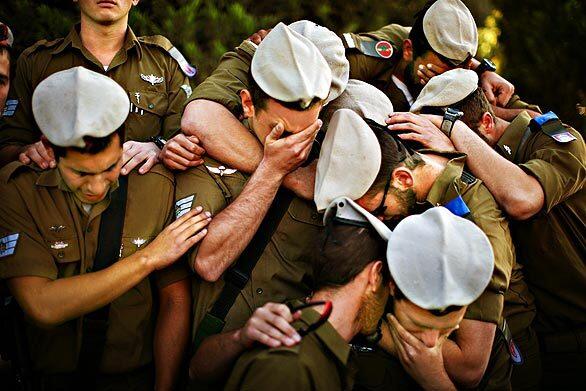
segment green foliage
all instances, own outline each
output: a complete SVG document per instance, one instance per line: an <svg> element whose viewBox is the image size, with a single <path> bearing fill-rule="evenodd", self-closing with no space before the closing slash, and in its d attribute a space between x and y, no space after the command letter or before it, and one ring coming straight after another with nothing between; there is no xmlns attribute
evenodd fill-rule
<svg viewBox="0 0 586 391"><path fill-rule="evenodd" d="M139 5L130 14L130 24L137 35L162 34L169 38L199 70L199 81L213 70L222 54L234 47L251 34L261 28L270 28L280 21L288 23L301 19L308 19L326 26L339 33L347 31L370 31L389 23L411 24L415 14L428 0L391 0L383 1L361 0L241 0L237 1L217 0L141 0ZM480 54L494 57L505 76L514 83L525 100L539 104L546 108L555 110L567 121L575 125L581 123L574 106L578 103L586 107L585 79L581 73L586 54L582 47L586 41L586 6L582 0L533 0L517 1L495 0L464 0L474 15L480 30ZM48 0L41 2L30 0L4 0L0 10L0 20L7 22L14 31L16 39L15 51L19 52L39 39L64 36L79 17L77 8L71 0Z"/></svg>

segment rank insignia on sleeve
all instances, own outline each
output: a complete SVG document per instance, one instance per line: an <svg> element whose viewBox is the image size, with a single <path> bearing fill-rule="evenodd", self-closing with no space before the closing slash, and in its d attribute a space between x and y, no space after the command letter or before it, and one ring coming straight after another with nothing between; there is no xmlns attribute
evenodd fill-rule
<svg viewBox="0 0 586 391"><path fill-rule="evenodd" d="M175 212L176 218L179 218L190 211L193 203L194 197L194 195L191 195L176 201L175 206Z"/></svg>
<svg viewBox="0 0 586 391"><path fill-rule="evenodd" d="M190 85L188 84L183 84L185 85L181 85L181 88L185 93L188 99L192 94L192 89Z"/></svg>
<svg viewBox="0 0 586 391"><path fill-rule="evenodd" d="M1 238L0 239L0 258L8 256L14 254L16 246L18 241L19 235L18 233L14 234L13 234L5 236Z"/></svg>
<svg viewBox="0 0 586 391"><path fill-rule="evenodd" d="M153 74L146 75L141 73L140 75L141 79L149 83L153 86L163 83L164 79L165 78L156 76Z"/></svg>
<svg viewBox="0 0 586 391"><path fill-rule="evenodd" d="M5 105L2 111L2 116L5 117L10 117L14 115L19 103L19 101L15 99L9 99L11 100L7 100Z"/></svg>

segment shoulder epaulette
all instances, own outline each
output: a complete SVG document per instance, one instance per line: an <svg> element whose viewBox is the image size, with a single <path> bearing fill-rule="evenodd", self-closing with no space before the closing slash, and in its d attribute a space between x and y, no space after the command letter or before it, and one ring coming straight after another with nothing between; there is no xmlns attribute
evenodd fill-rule
<svg viewBox="0 0 586 391"><path fill-rule="evenodd" d="M14 161L4 166L0 171L0 183L8 183L10 179L16 176L20 172L28 170L36 170L33 166L26 165L18 161Z"/></svg>
<svg viewBox="0 0 586 391"><path fill-rule="evenodd" d="M394 47L392 43L386 40L383 40L373 36L364 36L346 33L341 36L345 48L351 50L353 49L358 51L367 56L383 59L391 59L395 53L398 53L398 48Z"/></svg>
<svg viewBox="0 0 586 391"><path fill-rule="evenodd" d="M554 112L550 111L546 113L536 117L531 120L529 126L532 132L541 131L559 143L567 143L576 140L576 138L561 121Z"/></svg>
<svg viewBox="0 0 586 391"><path fill-rule="evenodd" d="M46 48L51 48L56 46L62 42L63 42L64 38L57 38L59 39L51 40L51 41L44 39L38 41L34 44L26 49L22 52L22 56L27 56L39 50Z"/></svg>
<svg viewBox="0 0 586 391"><path fill-rule="evenodd" d="M149 45L153 45L158 47L162 49L168 53L179 65L180 69L190 78L195 76L197 72L196 68L190 64L188 62L181 52L172 44L170 40L163 36L159 35L155 35L151 36L144 36L138 37L139 42Z"/></svg>

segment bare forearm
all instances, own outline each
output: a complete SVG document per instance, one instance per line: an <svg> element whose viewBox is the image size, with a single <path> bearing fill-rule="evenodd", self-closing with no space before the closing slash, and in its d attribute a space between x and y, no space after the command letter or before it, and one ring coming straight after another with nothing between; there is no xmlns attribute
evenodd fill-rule
<svg viewBox="0 0 586 391"><path fill-rule="evenodd" d="M189 286L189 282L186 280L175 284L187 285L186 294L176 298L162 296L158 315L154 341L154 355L156 379L155 386L155 390L172 390L179 377L181 366L188 342L190 330L190 316L191 304Z"/></svg>
<svg viewBox="0 0 586 391"><path fill-rule="evenodd" d="M224 376L229 374L236 360L245 349L245 348L239 341L240 328L238 330L226 333L210 336L204 340L192 358L190 362L189 374L191 379L196 379L200 381L212 383L219 380Z"/></svg>
<svg viewBox="0 0 586 391"><path fill-rule="evenodd" d="M263 155L262 147L257 138L249 132L247 128L227 109L219 103L206 100L195 100L186 107L181 122L182 130L185 134L198 136L208 155L234 168L246 173L252 173L261 162Z"/></svg>
<svg viewBox="0 0 586 391"><path fill-rule="evenodd" d="M54 326L96 310L113 301L147 277L152 270L148 263L147 257L138 252L126 258L101 271L29 285L28 289L16 289L17 280L30 279L39 277L26 277L10 280L8 282L19 303L30 317L43 326Z"/></svg>
<svg viewBox="0 0 586 391"><path fill-rule="evenodd" d="M194 268L203 279L210 281L216 281L242 252L254 235L267 212L283 179L281 175L273 172L262 163L250 179L240 195L225 209L213 218L209 226L208 234L201 244L194 262Z"/></svg>
<svg viewBox="0 0 586 391"><path fill-rule="evenodd" d="M465 126L459 126L454 128L451 139L458 150L467 154L467 164L474 175L481 179L498 202L508 214L517 219L527 218L536 213L541 209L544 199L542 188L537 180L523 171L519 166L501 156L470 129Z"/></svg>

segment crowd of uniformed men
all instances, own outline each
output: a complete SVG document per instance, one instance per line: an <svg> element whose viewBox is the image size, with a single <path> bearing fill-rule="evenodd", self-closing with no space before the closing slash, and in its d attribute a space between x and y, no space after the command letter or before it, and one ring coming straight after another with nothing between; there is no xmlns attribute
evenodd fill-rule
<svg viewBox="0 0 586 391"><path fill-rule="evenodd" d="M583 136L552 113L522 101L489 60L477 60L478 31L471 13L460 0L429 1L409 28L392 23L373 32L340 34L305 20L258 31L222 57L214 73L193 89L189 81L196 71L166 37L136 37L127 22L130 10L139 0L77 0L81 19L64 39L41 40L17 56L11 50L14 37L5 24L0 25L0 165L0 279L2 291L2 352L17 380L10 386L28 390L128 390L215 389L242 390L579 389L586 369L586 152ZM16 60L15 75L10 74L10 61Z"/></svg>

